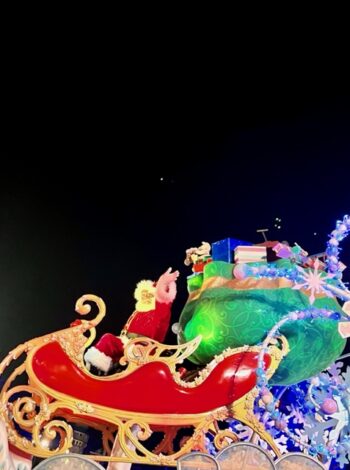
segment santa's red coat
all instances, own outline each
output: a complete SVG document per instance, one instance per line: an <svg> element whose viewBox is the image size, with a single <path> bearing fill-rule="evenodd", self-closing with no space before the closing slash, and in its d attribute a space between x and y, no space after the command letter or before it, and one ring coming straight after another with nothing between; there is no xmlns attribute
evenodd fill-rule
<svg viewBox="0 0 350 470"><path fill-rule="evenodd" d="M143 312L135 311L130 317L123 329L123 333L130 337L137 336L144 336L155 340L160 343L164 342L169 327L171 316L171 304L162 303L156 302L155 309L147 312ZM117 362L123 354L124 345L120 338L110 333L105 333L96 344L95 348L100 352L111 358L113 363Z"/></svg>

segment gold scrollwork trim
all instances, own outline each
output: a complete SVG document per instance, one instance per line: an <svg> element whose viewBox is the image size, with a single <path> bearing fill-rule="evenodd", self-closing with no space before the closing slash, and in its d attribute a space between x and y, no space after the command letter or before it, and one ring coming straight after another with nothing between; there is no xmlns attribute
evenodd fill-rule
<svg viewBox="0 0 350 470"><path fill-rule="evenodd" d="M201 336L200 335L188 342L180 345L166 345L145 337L140 337L129 341L126 345L124 351L124 355L120 361L121 365L132 364L139 366L151 362L158 361L166 363L174 373L176 365L180 364L196 350L201 340Z"/></svg>

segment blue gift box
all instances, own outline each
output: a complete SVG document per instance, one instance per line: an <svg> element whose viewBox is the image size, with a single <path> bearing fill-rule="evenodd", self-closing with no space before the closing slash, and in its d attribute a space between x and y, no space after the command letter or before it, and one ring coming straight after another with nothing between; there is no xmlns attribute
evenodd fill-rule
<svg viewBox="0 0 350 470"><path fill-rule="evenodd" d="M240 240L233 238L227 238L222 240L212 243L212 257L214 261L223 261L227 262L232 263L234 258L234 249L238 246L244 245L245 246L251 246L252 243L245 241Z"/></svg>

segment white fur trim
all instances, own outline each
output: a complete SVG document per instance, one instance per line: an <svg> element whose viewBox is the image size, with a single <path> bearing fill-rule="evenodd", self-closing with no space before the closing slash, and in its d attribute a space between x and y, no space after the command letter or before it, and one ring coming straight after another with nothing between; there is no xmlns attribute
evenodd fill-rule
<svg viewBox="0 0 350 470"><path fill-rule="evenodd" d="M126 333L122 333L119 337L122 342L124 347L129 343L130 339L127 335Z"/></svg>
<svg viewBox="0 0 350 470"><path fill-rule="evenodd" d="M112 361L111 357L108 356L94 347L90 347L87 351L84 356L85 361L91 364L104 372L108 372L110 369L112 365Z"/></svg>

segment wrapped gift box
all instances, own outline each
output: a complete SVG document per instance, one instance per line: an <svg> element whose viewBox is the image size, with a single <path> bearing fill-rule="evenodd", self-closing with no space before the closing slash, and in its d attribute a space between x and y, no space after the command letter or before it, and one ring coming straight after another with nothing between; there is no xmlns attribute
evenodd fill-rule
<svg viewBox="0 0 350 470"><path fill-rule="evenodd" d="M240 240L233 238L228 238L212 243L212 257L214 261L225 261L229 263L233 262L234 251L237 246L251 246L252 243Z"/></svg>
<svg viewBox="0 0 350 470"><path fill-rule="evenodd" d="M308 258L306 263L304 264L308 267L314 268L315 267L315 263L316 259L318 259L319 264L318 269L320 271L325 271L326 266L325 263L318 258L311 258L313 257L309 258Z"/></svg>
<svg viewBox="0 0 350 470"><path fill-rule="evenodd" d="M267 250L265 246L237 246L234 251L234 257L235 263L239 264L253 262L262 262L267 260Z"/></svg>
<svg viewBox="0 0 350 470"><path fill-rule="evenodd" d="M198 273L203 272L205 265L212 261L212 258L210 257L205 257L205 259L197 261L197 262L193 264L193 272Z"/></svg>
<svg viewBox="0 0 350 470"><path fill-rule="evenodd" d="M274 250L274 247L279 244L279 241L266 241L264 242L255 244L255 246L265 246L267 251L267 262L274 262L280 259L279 257Z"/></svg>
<svg viewBox="0 0 350 470"><path fill-rule="evenodd" d="M272 248L273 250L279 258L290 258L292 254L292 250L291 247L282 243L278 243Z"/></svg>

